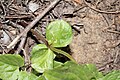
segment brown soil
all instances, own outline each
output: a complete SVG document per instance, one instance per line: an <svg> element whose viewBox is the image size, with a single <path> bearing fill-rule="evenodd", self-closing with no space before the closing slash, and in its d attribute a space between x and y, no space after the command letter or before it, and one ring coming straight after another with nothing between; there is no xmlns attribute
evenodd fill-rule
<svg viewBox="0 0 120 80"><path fill-rule="evenodd" d="M40 30L43 35L45 35L45 30L46 26L49 22L54 20L57 19L63 19L69 22L73 28L73 32L74 34L72 43L70 45L71 53L73 57L77 62L81 64L86 63L95 63L100 70L103 71L107 72L111 70L120 69L120 18L120 0L63 0L58 3L54 9L49 12L48 13L48 14L43 17L43 19L38 22L39 23L34 26L39 30ZM21 51L21 47L19 45L20 41L19 43L15 45L15 48L9 50L6 48L11 42L14 38L22 32L26 25L28 25L39 13L40 12L42 13L44 9L54 1L55 0L1 0L0 7L0 52L1 54L6 53L18 53ZM34 45L38 43L38 42L33 35L29 32L26 39L26 43L23 46L23 48L26 52L28 56L30 54L29 53ZM30 8L28 6L31 1L33 2L31 3L35 3L40 6L39 7L35 12L31 12ZM17 27L13 24L12 23L19 25L19 28L17 25Z"/></svg>

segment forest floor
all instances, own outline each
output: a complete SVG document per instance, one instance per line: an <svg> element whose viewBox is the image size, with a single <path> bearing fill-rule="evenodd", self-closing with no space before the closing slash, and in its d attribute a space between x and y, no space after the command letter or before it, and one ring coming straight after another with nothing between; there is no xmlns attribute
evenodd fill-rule
<svg viewBox="0 0 120 80"><path fill-rule="evenodd" d="M46 27L50 22L55 20L58 19L62 19L66 21L72 26L73 30L73 34L74 34L72 43L66 48L70 48L70 53L76 61L80 64L91 63L96 64L100 71L107 72L111 71L112 70L116 70L120 69L120 0L56 0L57 1L56 5L49 10L46 9L49 5L55 1L55 0L1 0L0 3L0 54L5 54L9 53L11 54L15 53L18 54L18 53L25 56L30 56L29 53L30 53L33 46L39 43L37 39L32 33L30 30L26 31L25 30L31 22L35 20L36 16L40 15L41 19L36 23L32 29L36 29L40 31L42 35L45 35L45 31ZM12 43L12 41L16 39L17 36L20 36L21 33L23 33L19 39ZM14 44L11 48L10 44ZM46 14L43 13L46 12Z"/></svg>

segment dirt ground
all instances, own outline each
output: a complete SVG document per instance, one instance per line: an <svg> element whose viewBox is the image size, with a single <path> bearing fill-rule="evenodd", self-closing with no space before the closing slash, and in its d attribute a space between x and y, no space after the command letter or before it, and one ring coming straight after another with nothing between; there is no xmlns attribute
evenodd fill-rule
<svg viewBox="0 0 120 80"><path fill-rule="evenodd" d="M116 70L120 69L120 17L120 0L60 0L60 2L51 10L33 27L33 29L38 29L41 33L41 34L45 35L45 30L48 23L56 19L63 19L67 21L72 26L73 30L73 34L74 34L72 43L68 46L70 46L70 50L73 57L79 64L88 63L92 63L96 64L100 71L108 72L108 71L112 70ZM32 35L30 31L29 32L27 36L26 35L24 39L22 38L17 41L17 45L16 43L13 48L9 48L9 50L7 47L16 37L18 35L23 31L30 22L34 20L34 19L38 14L43 12L47 6L51 4L54 0L1 0L0 3L0 52L1 54L12 53L21 53L21 49L23 51L23 55L28 57L31 50L31 49L35 44L39 43L37 39ZM27 54L24 54L24 50L25 52Z"/></svg>

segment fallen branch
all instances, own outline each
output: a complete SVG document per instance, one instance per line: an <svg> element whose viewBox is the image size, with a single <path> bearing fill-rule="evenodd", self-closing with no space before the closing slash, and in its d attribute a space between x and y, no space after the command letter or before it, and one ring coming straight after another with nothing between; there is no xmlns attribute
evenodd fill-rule
<svg viewBox="0 0 120 80"><path fill-rule="evenodd" d="M118 31L107 30L107 32L118 34L120 34L120 32Z"/></svg>
<svg viewBox="0 0 120 80"><path fill-rule="evenodd" d="M54 0L54 2L53 2L41 13L39 13L39 15L26 27L23 32L21 32L10 44L6 47L9 48L10 48L17 43L20 38L24 35L26 35L31 28L41 19L45 16L45 14L51 10L53 7L54 9L54 6L61 0Z"/></svg>

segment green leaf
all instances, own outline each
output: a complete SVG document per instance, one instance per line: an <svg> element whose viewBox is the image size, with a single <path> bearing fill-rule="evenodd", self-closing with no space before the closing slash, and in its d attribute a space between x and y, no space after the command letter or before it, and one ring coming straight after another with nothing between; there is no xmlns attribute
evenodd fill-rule
<svg viewBox="0 0 120 80"><path fill-rule="evenodd" d="M0 62L0 78L3 80L16 80L19 73L19 67L7 64Z"/></svg>
<svg viewBox="0 0 120 80"><path fill-rule="evenodd" d="M120 70L116 70L118 71L113 71L109 73L106 75L104 75L106 76L101 79L98 80L120 80Z"/></svg>
<svg viewBox="0 0 120 80"><path fill-rule="evenodd" d="M0 78L3 80L16 80L19 73L19 67L23 66L24 64L23 58L21 56L13 54L7 54L3 55L0 55Z"/></svg>
<svg viewBox="0 0 120 80"><path fill-rule="evenodd" d="M56 68L64 64L60 62L54 60L54 68Z"/></svg>
<svg viewBox="0 0 120 80"><path fill-rule="evenodd" d="M43 73L44 77L45 75L46 80L95 80L99 78L103 77L101 73L97 71L97 69L93 66L95 65L79 65L75 63L71 62L66 62L65 64L52 70L48 70Z"/></svg>
<svg viewBox="0 0 120 80"><path fill-rule="evenodd" d="M48 40L49 44L53 46L54 47L64 47L68 45L72 40L72 29L70 25L66 22L63 20L58 20L51 22L48 26L46 30L46 39Z"/></svg>
<svg viewBox="0 0 120 80"><path fill-rule="evenodd" d="M43 49L47 49L47 46L44 44L37 44L39 45L35 45L32 50L31 53L33 54L37 52L39 52L39 50ZM39 57L39 56L38 55L38 57Z"/></svg>
<svg viewBox="0 0 120 80"><path fill-rule="evenodd" d="M31 64L34 69L38 72L43 73L45 70L49 69L53 69L53 60L55 57L54 53L43 44L38 44L40 45L35 46L32 51L31 56L31 63L33 64Z"/></svg>
<svg viewBox="0 0 120 80"><path fill-rule="evenodd" d="M92 73L91 74L87 74L87 76L94 80L98 79L99 78L103 77L102 73L98 71L95 65L91 64L84 64L83 67L84 72L88 73ZM90 76L89 77L89 75L90 75ZM92 76L92 77L91 78L91 76Z"/></svg>
<svg viewBox="0 0 120 80"><path fill-rule="evenodd" d="M46 80L44 76L39 76L41 77L37 78L37 80Z"/></svg>
<svg viewBox="0 0 120 80"><path fill-rule="evenodd" d="M29 73L25 71L21 71L19 74L18 80L36 80L38 77L35 75L31 73Z"/></svg>
<svg viewBox="0 0 120 80"><path fill-rule="evenodd" d="M4 63L5 64L16 66L20 67L24 65L24 61L22 57L20 55L12 54L7 54L3 55L0 55L0 62Z"/></svg>

